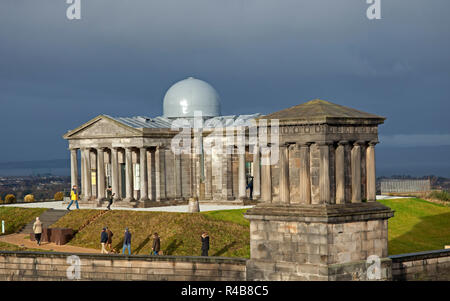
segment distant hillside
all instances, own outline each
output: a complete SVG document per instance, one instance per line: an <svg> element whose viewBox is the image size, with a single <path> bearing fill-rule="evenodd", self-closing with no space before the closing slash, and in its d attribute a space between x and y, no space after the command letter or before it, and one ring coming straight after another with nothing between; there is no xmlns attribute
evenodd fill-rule
<svg viewBox="0 0 450 301"><path fill-rule="evenodd" d="M70 160L68 159L54 159L52 160L42 160L26 161L4 162L0 162L0 169L29 169L52 168L70 168Z"/></svg>

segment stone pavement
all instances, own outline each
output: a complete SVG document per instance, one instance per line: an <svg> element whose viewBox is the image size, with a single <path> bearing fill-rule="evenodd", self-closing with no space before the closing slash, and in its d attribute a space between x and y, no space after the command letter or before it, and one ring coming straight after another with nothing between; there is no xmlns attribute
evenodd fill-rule
<svg viewBox="0 0 450 301"><path fill-rule="evenodd" d="M188 212L188 205L164 206L159 207L143 208L137 208L115 207L113 203L112 210L117 210L148 211L171 212ZM65 204L61 201L55 201L53 202L47 202L25 203L18 204L0 205L0 206L8 206L30 208L42 208L61 209L65 210L67 208L67 204ZM229 204L231 205L205 204L200 203L200 212L209 211L227 210L236 209L245 209L252 208L252 205L246 206ZM393 199L410 198L408 197L398 197L394 196L376 195L377 200L388 199ZM101 208L89 208L92 209L105 210L106 206ZM75 204L71 205L71 210L75 210L76 208Z"/></svg>
<svg viewBox="0 0 450 301"><path fill-rule="evenodd" d="M162 207L138 208L114 207L114 203L111 210L124 210L143 211L178 212L188 212L188 205L166 206ZM42 208L61 209L65 210L67 208L67 204L65 204L61 201L56 201L52 202L46 202L26 203L3 205L0 206L8 206L28 208ZM200 204L200 212L209 211L225 210L236 209L244 209L253 207L254 206L232 205L224 205L204 204ZM105 210L105 206L100 208L88 208L91 209ZM75 204L71 205L71 210L76 210Z"/></svg>

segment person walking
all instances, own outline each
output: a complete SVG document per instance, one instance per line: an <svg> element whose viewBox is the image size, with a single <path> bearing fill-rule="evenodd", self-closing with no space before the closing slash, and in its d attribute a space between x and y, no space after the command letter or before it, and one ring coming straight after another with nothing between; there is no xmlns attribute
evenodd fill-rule
<svg viewBox="0 0 450 301"><path fill-rule="evenodd" d="M107 229L106 231L108 236L106 246L109 250L110 253L112 250L112 241L113 233L107 226L106 228Z"/></svg>
<svg viewBox="0 0 450 301"><path fill-rule="evenodd" d="M128 255L131 255L131 233L130 233L128 228L125 229L124 238L122 254L124 255L126 247L128 250Z"/></svg>
<svg viewBox="0 0 450 301"><path fill-rule="evenodd" d="M75 185L73 185L71 192L71 200L67 208L68 211L70 211L70 208L75 200L76 208L79 209L78 200L79 197L78 194L77 186Z"/></svg>
<svg viewBox="0 0 450 301"><path fill-rule="evenodd" d="M113 202L113 198L115 194L116 193L112 193L112 189L111 186L108 186L106 193L106 198L108 201L107 210L111 210L111 208L110 208Z"/></svg>
<svg viewBox="0 0 450 301"><path fill-rule="evenodd" d="M208 232L203 232L201 236L202 248L202 252L201 256L208 256L209 244L209 237L207 233Z"/></svg>
<svg viewBox="0 0 450 301"><path fill-rule="evenodd" d="M252 201L253 197L252 199L253 193L253 175L252 177L251 175L250 180L246 188L246 189L250 189L250 198Z"/></svg>
<svg viewBox="0 0 450 301"><path fill-rule="evenodd" d="M36 220L34 224L33 225L33 229L36 241L39 246L41 242L42 228L42 224L39 218L40 217L36 217Z"/></svg>
<svg viewBox="0 0 450 301"><path fill-rule="evenodd" d="M108 235L106 231L106 227L104 227L101 233L101 248L102 246L101 253L104 254L108 254L108 252L105 247L106 244L108 240Z"/></svg>
<svg viewBox="0 0 450 301"><path fill-rule="evenodd" d="M158 233L155 232L153 236L153 243L152 247L153 255L159 255L160 247L160 238L158 234Z"/></svg>

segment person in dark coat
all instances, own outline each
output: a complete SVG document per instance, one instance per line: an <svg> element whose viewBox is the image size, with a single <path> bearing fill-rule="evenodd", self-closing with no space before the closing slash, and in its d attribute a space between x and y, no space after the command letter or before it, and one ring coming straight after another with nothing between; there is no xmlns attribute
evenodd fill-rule
<svg viewBox="0 0 450 301"><path fill-rule="evenodd" d="M108 186L106 193L106 198L108 202L107 209L107 210L111 210L111 208L110 208L113 202L113 198L115 194L116 193L112 193L112 189L111 186Z"/></svg>
<svg viewBox="0 0 450 301"><path fill-rule="evenodd" d="M124 255L126 247L128 250L128 255L131 255L131 233L130 233L128 228L126 228L125 230L124 237L123 248L122 255L123 253Z"/></svg>
<svg viewBox="0 0 450 301"><path fill-rule="evenodd" d="M112 249L112 242L113 232L107 227L105 228L108 230L106 230L108 237L106 245L109 250L111 251Z"/></svg>
<svg viewBox="0 0 450 301"><path fill-rule="evenodd" d="M253 193L253 177L250 177L250 180L246 188L246 189L250 189L250 199L252 199Z"/></svg>
<svg viewBox="0 0 450 301"><path fill-rule="evenodd" d="M160 238L158 234L158 233L155 232L153 236L153 243L152 247L153 255L158 255L158 254L160 250Z"/></svg>
<svg viewBox="0 0 450 301"><path fill-rule="evenodd" d="M201 237L202 247L202 252L201 256L208 256L209 246L209 237L207 233L208 232L203 232Z"/></svg>
<svg viewBox="0 0 450 301"><path fill-rule="evenodd" d="M107 244L108 239L108 235L106 231L106 227L104 227L101 233L101 245L102 247L101 251L102 255L104 253L108 254L108 252L105 247L106 242Z"/></svg>

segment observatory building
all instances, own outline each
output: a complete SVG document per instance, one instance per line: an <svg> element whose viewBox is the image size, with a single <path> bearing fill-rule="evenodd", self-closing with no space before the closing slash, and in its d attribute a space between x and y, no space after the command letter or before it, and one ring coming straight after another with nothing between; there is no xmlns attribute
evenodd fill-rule
<svg viewBox="0 0 450 301"><path fill-rule="evenodd" d="M258 204L245 212L245 216L250 222L250 259L246 262L247 280L329 280L374 279L367 258L379 262L376 279L392 279L391 261L388 256L388 219L394 215L391 209L376 201L375 146L378 141L378 125L384 122L385 118L317 99L263 116L259 114L222 116L220 109L220 96L210 84L194 78L188 78L173 85L166 93L163 103L163 116L114 117L101 115L65 134L71 154L72 185L78 185L78 152L81 153L81 206L95 207L104 206L105 187L111 184L116 200L113 206L146 207L182 202L189 198L218 203L242 202L249 197L247 187L250 178L253 182L253 198Z"/></svg>
<svg viewBox="0 0 450 301"><path fill-rule="evenodd" d="M219 93L207 82L190 77L174 84L167 90L163 102L163 115L154 117L141 116L129 117L116 117L100 115L62 136L68 141L71 154L71 172L72 184L81 187L81 206L91 207L104 206L106 187L111 186L115 197L114 206L131 207L146 207L186 200L193 197L206 202L226 202L248 200L249 192L246 188L249 181L253 178L253 199L262 202L302 204L340 204L375 200L375 145L378 141L378 125L384 122L385 118L317 99L264 116L260 114L222 116ZM180 133L192 139L191 145L181 153L174 152L173 145ZM205 145L211 145L208 138L215 137L214 149L205 152ZM254 132L259 136L266 135L266 139L251 139ZM239 140L238 133L243 133L243 140ZM217 151L217 145L221 145L222 151ZM200 126L196 127L196 120L200 120ZM270 164L263 163L271 157ZM80 172L82 183L78 183Z"/></svg>

